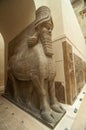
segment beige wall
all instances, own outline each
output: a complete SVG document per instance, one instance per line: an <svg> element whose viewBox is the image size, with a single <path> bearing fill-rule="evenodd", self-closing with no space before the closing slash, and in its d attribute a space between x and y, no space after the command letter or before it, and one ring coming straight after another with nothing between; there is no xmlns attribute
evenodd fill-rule
<svg viewBox="0 0 86 130"><path fill-rule="evenodd" d="M63 54L62 44L62 40L57 40L53 42L54 58L55 56L56 66L56 76L55 81L59 81L62 82L63 85L65 85L65 81L64 72L64 67Z"/></svg>
<svg viewBox="0 0 86 130"><path fill-rule="evenodd" d="M83 10L84 6L86 9L86 4L84 5L82 1L78 1L75 3L73 3L73 7L76 15L78 19L80 26L85 37L86 39L86 13L82 14L84 13L79 13Z"/></svg>
<svg viewBox="0 0 86 130"><path fill-rule="evenodd" d="M74 52L81 57L86 61L86 47L85 40L82 33L80 26L76 17L73 9L71 3L70 5L70 1L66 0L61 0L62 2L62 11L63 19L64 29L64 33L66 36L71 42L71 44L73 47Z"/></svg>

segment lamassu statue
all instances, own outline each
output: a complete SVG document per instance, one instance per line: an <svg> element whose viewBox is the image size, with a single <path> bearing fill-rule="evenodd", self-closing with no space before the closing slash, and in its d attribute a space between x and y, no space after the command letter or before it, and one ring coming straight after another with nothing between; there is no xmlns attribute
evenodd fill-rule
<svg viewBox="0 0 86 130"><path fill-rule="evenodd" d="M44 6L41 6L36 12L36 19L33 24L31 28L32 28L30 32L26 34L24 34L23 40L19 43L16 46L14 50L13 54L9 59L9 63L8 76L11 82L12 82L13 92L13 99L19 104L23 106L26 105L26 108L33 109L34 109L35 105L33 103L31 99L32 98L32 94L34 91L36 96L38 103L39 101L39 107L40 115L42 119L49 123L55 122L54 116L55 117L57 113L57 119L58 117L58 113L64 113L64 111L65 111L57 100L55 94L55 87L54 80L56 73L55 66L55 62L53 57L52 40L52 35L53 23L50 10L48 7Z"/></svg>

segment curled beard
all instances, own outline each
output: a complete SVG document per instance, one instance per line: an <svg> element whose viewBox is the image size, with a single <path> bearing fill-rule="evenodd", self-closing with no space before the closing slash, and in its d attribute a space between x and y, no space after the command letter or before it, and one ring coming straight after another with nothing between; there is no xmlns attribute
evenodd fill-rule
<svg viewBox="0 0 86 130"><path fill-rule="evenodd" d="M42 43L45 55L51 57L52 57L53 53L52 44L51 34L47 32L45 32L41 34L40 39Z"/></svg>

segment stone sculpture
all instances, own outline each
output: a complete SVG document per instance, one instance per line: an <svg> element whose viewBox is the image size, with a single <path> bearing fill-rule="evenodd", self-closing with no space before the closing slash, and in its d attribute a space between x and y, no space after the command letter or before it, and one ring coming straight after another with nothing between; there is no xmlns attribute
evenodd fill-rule
<svg viewBox="0 0 86 130"><path fill-rule="evenodd" d="M23 40L19 43L18 43L13 52L13 55L9 58L8 77L12 83L13 89L13 98L17 103L22 105L22 106L26 105L26 108L34 109L34 106L31 100L32 94L35 90L37 100L39 103L38 107L41 118L47 122L50 123L56 122L55 117L56 115L56 118L60 118L58 114L62 113L61 114L65 113L65 111L57 100L55 94L55 90L54 79L56 74L55 69L55 62L53 57L52 42L52 36L53 22L51 17L51 13L49 8L45 6L41 6L36 12L36 21L35 19L33 26L32 24L32 29L29 34L25 35L24 36ZM24 94L19 94L21 93L26 93ZM26 87L27 85L27 89Z"/></svg>

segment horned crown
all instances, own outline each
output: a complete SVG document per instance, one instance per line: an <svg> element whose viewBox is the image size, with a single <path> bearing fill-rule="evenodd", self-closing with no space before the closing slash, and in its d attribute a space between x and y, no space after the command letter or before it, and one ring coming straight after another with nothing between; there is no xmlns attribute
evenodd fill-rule
<svg viewBox="0 0 86 130"><path fill-rule="evenodd" d="M42 6L38 8L36 12L36 20L35 24L36 28L38 25L51 19L52 22L51 13L50 9L46 6ZM53 22L52 23L53 25Z"/></svg>

